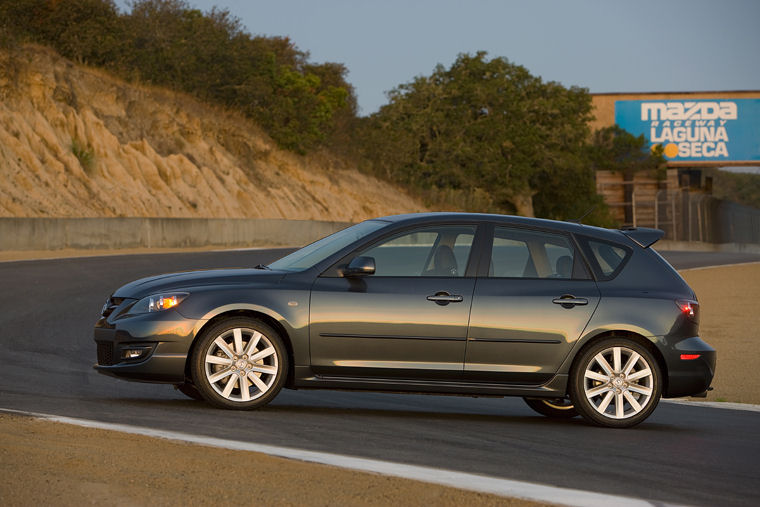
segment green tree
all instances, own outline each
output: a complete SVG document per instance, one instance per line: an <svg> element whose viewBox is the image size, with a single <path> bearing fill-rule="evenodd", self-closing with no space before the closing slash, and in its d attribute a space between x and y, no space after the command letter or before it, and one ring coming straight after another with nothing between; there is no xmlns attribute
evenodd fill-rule
<svg viewBox="0 0 760 507"><path fill-rule="evenodd" d="M286 148L302 153L320 144L326 137L331 127L335 111L345 107L349 91L341 87L323 86L319 77L312 73L302 73L285 66L273 66L271 84L273 92L255 106L249 108L252 114L266 130Z"/></svg>
<svg viewBox="0 0 760 507"><path fill-rule="evenodd" d="M760 174L754 173L737 173L724 170L712 169L707 172L714 179L713 195L718 198L730 200L746 206L760 208Z"/></svg>
<svg viewBox="0 0 760 507"><path fill-rule="evenodd" d="M320 81L320 94L330 94L341 93L334 98L339 99L341 106L334 109L330 122L325 129L325 145L332 153L345 157L350 156L353 152L351 145L356 139L354 133L358 125L358 104L354 88L345 80L349 70L343 64L331 62L319 64L307 64L305 68L306 71L319 77Z"/></svg>
<svg viewBox="0 0 760 507"><path fill-rule="evenodd" d="M648 141L643 135L635 136L617 125L596 130L589 151L589 158L594 170L608 170L618 172L624 175L624 180L631 181L636 172L652 170L657 171L660 178L664 176L665 163L662 146L657 144L652 150L648 149Z"/></svg>
<svg viewBox="0 0 760 507"><path fill-rule="evenodd" d="M281 146L302 153L319 146L330 136L335 124L334 116L350 108L351 87L344 80L345 69L339 64L313 64L308 62L308 54L299 50L287 37L254 37L242 30L239 20L225 10L214 9L206 14L192 8L183 0L141 0L134 3L125 23L133 39L133 49L126 66L136 69L142 79L158 84L167 85L240 110L257 121Z"/></svg>
<svg viewBox="0 0 760 507"><path fill-rule="evenodd" d="M24 39L52 46L64 56L82 63L99 66L106 65L120 54L124 36L119 12L113 0L0 0L0 20L18 36Z"/></svg>
<svg viewBox="0 0 760 507"><path fill-rule="evenodd" d="M345 81L346 67L332 63L315 64L286 37L269 37L253 36L243 30L241 22L227 11L214 8L206 13L193 8L184 0L137 0L130 3L131 11L122 14L111 0L0 0L0 45L9 47L17 42L31 41L51 46L65 56L87 64L108 68L121 76L175 89L236 109L255 120L283 147L299 152L306 152L328 143L340 131L345 132L356 115L356 102L352 87Z"/></svg>
<svg viewBox="0 0 760 507"><path fill-rule="evenodd" d="M473 55L461 54L448 70L439 64L432 74L401 85L389 93L390 102L369 119L363 142L368 146L365 155L374 160L378 172L395 180L422 188L454 189L469 193L478 192L489 197L491 210L514 212L527 216L541 215L553 218L571 218L597 200L593 184L593 174L585 162L591 104L587 90L575 87L566 88L556 82L545 82L504 58L487 59L484 51Z"/></svg>

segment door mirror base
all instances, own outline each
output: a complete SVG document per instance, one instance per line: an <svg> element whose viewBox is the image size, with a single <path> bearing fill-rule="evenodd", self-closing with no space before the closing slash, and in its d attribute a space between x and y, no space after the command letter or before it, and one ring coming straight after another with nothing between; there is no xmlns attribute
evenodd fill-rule
<svg viewBox="0 0 760 507"><path fill-rule="evenodd" d="M374 274L376 270L375 261L374 257L361 256L353 258L348 265L340 271L344 277L355 277L366 276Z"/></svg>

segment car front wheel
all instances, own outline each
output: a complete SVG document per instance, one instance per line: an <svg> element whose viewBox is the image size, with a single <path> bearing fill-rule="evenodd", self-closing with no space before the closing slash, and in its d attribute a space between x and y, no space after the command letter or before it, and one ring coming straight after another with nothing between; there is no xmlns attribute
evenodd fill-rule
<svg viewBox="0 0 760 507"><path fill-rule="evenodd" d="M218 407L243 410L256 408L265 405L278 394L286 378L288 363L287 353L281 338L271 327L258 320L246 318L231 318L215 324L203 334L194 350L191 367L193 382L205 400Z"/></svg>
<svg viewBox="0 0 760 507"><path fill-rule="evenodd" d="M610 338L601 341L586 349L577 360L571 374L571 398L575 407L584 419L597 425L622 428L634 426L645 420L657 406L662 390L662 379L660 370L656 360L646 347L632 340L625 338Z"/></svg>

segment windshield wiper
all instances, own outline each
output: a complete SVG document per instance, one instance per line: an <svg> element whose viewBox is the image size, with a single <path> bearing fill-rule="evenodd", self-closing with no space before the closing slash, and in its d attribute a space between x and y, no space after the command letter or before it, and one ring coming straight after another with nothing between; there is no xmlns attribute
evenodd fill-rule
<svg viewBox="0 0 760 507"><path fill-rule="evenodd" d="M259 264L253 267L255 268L253 269L270 270L272 269L267 266L268 265L260 264Z"/></svg>

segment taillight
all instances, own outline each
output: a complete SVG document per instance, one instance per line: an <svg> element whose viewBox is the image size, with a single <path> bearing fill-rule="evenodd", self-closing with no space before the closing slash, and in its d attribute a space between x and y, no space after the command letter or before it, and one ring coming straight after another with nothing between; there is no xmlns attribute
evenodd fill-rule
<svg viewBox="0 0 760 507"><path fill-rule="evenodd" d="M681 360L694 360L699 358L700 356L700 354L681 354L680 357Z"/></svg>
<svg viewBox="0 0 760 507"><path fill-rule="evenodd" d="M690 318L696 319L698 314L699 304L697 301L691 300L676 300L675 303L679 308L682 314Z"/></svg>

